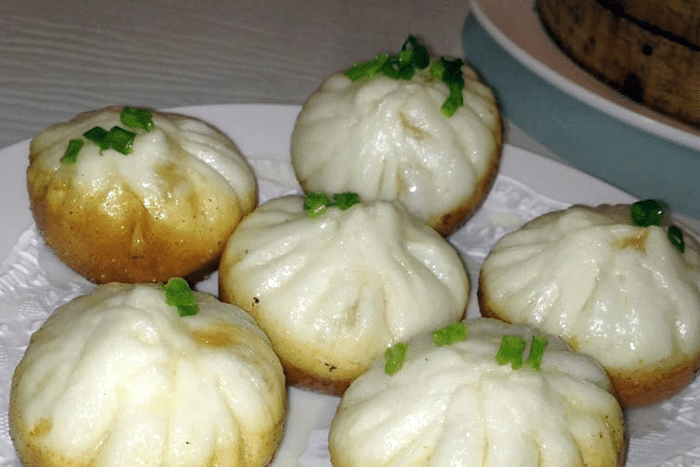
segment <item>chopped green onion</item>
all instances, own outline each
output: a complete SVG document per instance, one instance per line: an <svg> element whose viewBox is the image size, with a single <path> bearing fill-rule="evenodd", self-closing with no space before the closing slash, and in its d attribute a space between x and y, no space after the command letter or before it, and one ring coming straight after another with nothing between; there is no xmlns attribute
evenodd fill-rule
<svg viewBox="0 0 700 467"><path fill-rule="evenodd" d="M630 212L633 223L638 226L647 227L652 225L659 226L661 225L665 212L665 208L663 204L657 200L651 199L637 201L631 205Z"/></svg>
<svg viewBox="0 0 700 467"><path fill-rule="evenodd" d="M463 105L463 96L461 92L462 87L457 87L457 85L449 84L450 94L441 107L441 111L445 116L450 117L457 111L457 109Z"/></svg>
<svg viewBox="0 0 700 467"><path fill-rule="evenodd" d="M527 345L526 340L519 336L509 335L503 335L499 350L496 356L496 360L499 365L503 365L510 363L513 370L519 369L523 364L523 354ZM531 342L529 355L524 363L535 370L539 370L546 346L548 342L545 336L533 336Z"/></svg>
<svg viewBox="0 0 700 467"><path fill-rule="evenodd" d="M83 136L90 141L98 145L101 151L109 149L110 144L107 138L108 136L108 131L101 127L96 126L82 134Z"/></svg>
<svg viewBox="0 0 700 467"><path fill-rule="evenodd" d="M108 131L101 127L97 126L85 132L83 136L87 139L97 144L101 152L111 148L125 155L131 153L133 149L133 144L136 134L128 130L122 128L118 126L114 126Z"/></svg>
<svg viewBox="0 0 700 467"><path fill-rule="evenodd" d="M426 47L419 43L418 39L410 34L406 41L405 41L399 54L399 61L411 63L417 69L424 69L429 66L430 60L429 52Z"/></svg>
<svg viewBox="0 0 700 467"><path fill-rule="evenodd" d="M678 227L674 225L670 225L668 229L667 235L669 240L674 247L679 250L680 253L684 253L685 245L683 234L682 230Z"/></svg>
<svg viewBox="0 0 700 467"><path fill-rule="evenodd" d="M408 348L408 344L401 342L391 347L387 348L385 352L385 373L390 376L395 375L401 368L403 366Z"/></svg>
<svg viewBox="0 0 700 467"><path fill-rule="evenodd" d="M384 64L381 69L381 72L388 77L392 79L397 79L410 80L415 73L415 69L411 63L401 63L398 57L390 57Z"/></svg>
<svg viewBox="0 0 700 467"><path fill-rule="evenodd" d="M75 163L77 159L77 156L80 150L84 146L84 141L80 139L71 139L69 142L65 152L63 156L60 160L61 163Z"/></svg>
<svg viewBox="0 0 700 467"><path fill-rule="evenodd" d="M449 60L442 58L432 63L429 70L434 78L442 80L448 87L449 93L448 97L441 107L441 111L448 117L452 116L459 107L463 105L463 98L462 91L464 87L464 79L461 68L464 64L464 61L460 59Z"/></svg>
<svg viewBox="0 0 700 467"><path fill-rule="evenodd" d="M432 77L436 79L442 80L445 73L445 60L436 60L429 66L429 71Z"/></svg>
<svg viewBox="0 0 700 467"><path fill-rule="evenodd" d="M450 60L443 58L440 60L444 62L444 73L442 78L447 84L452 83L458 83L464 86L464 80L461 68L464 64L464 61L461 59L456 59Z"/></svg>
<svg viewBox="0 0 700 467"><path fill-rule="evenodd" d="M510 363L513 370L519 369L523 363L523 353L526 346L526 342L522 337L511 335L503 335L498 352L495 358L497 363L500 365L504 365Z"/></svg>
<svg viewBox="0 0 700 467"><path fill-rule="evenodd" d="M347 70L346 69L345 75L352 81L356 81L364 77L370 77L380 72L389 58L391 57L386 53L379 53L370 61L358 62Z"/></svg>
<svg viewBox="0 0 700 467"><path fill-rule="evenodd" d="M345 210L361 202L358 194L356 193L348 192L335 194L332 198L325 194L320 192L307 192L303 205L303 209L307 212L308 217L313 218L320 217L329 207L335 207L341 210Z"/></svg>
<svg viewBox="0 0 700 467"><path fill-rule="evenodd" d="M83 137L97 145L100 149L100 153L111 148L123 154L130 154L133 150L133 145L136 135L135 133L115 125L108 131L98 125L83 133ZM150 110L146 109L128 107L124 107L120 114L120 121L129 127L141 129L148 131L154 127ZM83 146L84 142L78 139L71 139L65 153L60 161L64 163L74 163L77 159L77 155Z"/></svg>
<svg viewBox="0 0 700 467"><path fill-rule="evenodd" d="M331 202L330 198L326 194L318 192L308 192L305 197L303 208L307 213L308 217L315 218L325 213Z"/></svg>
<svg viewBox="0 0 700 467"><path fill-rule="evenodd" d="M404 43L398 55L393 55L383 52L378 54L370 61L359 62L346 70L345 75L352 81L356 81L364 77L369 77L379 74L383 74L393 79L397 79L410 80L417 70L423 69L427 67L430 61L430 57L426 47L421 44L415 36L410 35Z"/></svg>
<svg viewBox="0 0 700 467"><path fill-rule="evenodd" d="M333 195L333 202L331 205L336 207L339 209L344 210L348 209L354 205L360 203L360 198L357 193L349 192L340 193Z"/></svg>
<svg viewBox="0 0 700 467"><path fill-rule="evenodd" d="M548 342L545 336L533 336L529 355L525 362L525 364L536 370L540 370L541 363L545 348Z"/></svg>
<svg viewBox="0 0 700 467"><path fill-rule="evenodd" d="M467 336L467 328L463 322L457 322L434 331L432 335L433 341L437 346L442 346L449 345L455 342L466 340Z"/></svg>
<svg viewBox="0 0 700 467"><path fill-rule="evenodd" d="M129 154L133 151L133 143L136 135L135 133L117 126L113 126L109 131L107 137L107 141L109 142L109 146L119 152L126 155Z"/></svg>
<svg viewBox="0 0 700 467"><path fill-rule="evenodd" d="M426 47L421 44L415 36L409 35L396 56L385 53L380 53L372 60L357 63L344 72L351 81L356 81L362 78L382 74L393 79L411 80L417 70L422 70L429 67L429 71L434 78L442 80L448 87L450 94L441 107L442 113L448 117L452 116L463 103L462 91L464 87L464 80L461 68L465 62L460 59L449 60L444 58L435 61L431 64L430 55Z"/></svg>
<svg viewBox="0 0 700 467"><path fill-rule="evenodd" d="M195 315L199 310L199 305L196 296L185 279L177 277L170 279L166 284L162 286L165 293L167 304L178 308L178 312L181 317Z"/></svg>
<svg viewBox="0 0 700 467"><path fill-rule="evenodd" d="M154 126L151 111L148 109L142 108L124 107L120 114L120 121L125 125L132 128L142 129L148 131L150 131Z"/></svg>
<svg viewBox="0 0 700 467"><path fill-rule="evenodd" d="M637 201L631 205L630 212L632 222L636 225L641 227L656 226L661 226L664 217L666 213L666 207L660 201L652 199ZM667 232L667 236L670 242L680 253L684 253L685 246L682 229L674 225L669 225Z"/></svg>
<svg viewBox="0 0 700 467"><path fill-rule="evenodd" d="M412 58L414 54L414 51L405 49L402 48L397 57L399 65L400 64L410 64L412 67L413 61L412 63Z"/></svg>

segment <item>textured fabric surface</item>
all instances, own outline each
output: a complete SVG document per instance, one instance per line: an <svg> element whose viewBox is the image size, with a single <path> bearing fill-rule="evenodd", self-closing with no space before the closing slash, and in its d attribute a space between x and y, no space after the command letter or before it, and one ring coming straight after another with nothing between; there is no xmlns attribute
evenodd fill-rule
<svg viewBox="0 0 700 467"><path fill-rule="evenodd" d="M216 0L189 1L175 0L88 2L81 0L54 2L46 0L5 0L0 5L0 148L31 137L45 126L68 119L79 112L108 105L127 104L159 108L192 105L240 103L302 103L326 75L348 67L355 61L369 59L379 51L398 51L408 34L418 34L438 53L461 56L460 36L462 24L469 10L468 1L446 0L427 1L423 0L360 0L353 2L317 0L290 2L275 0L225 2Z"/></svg>

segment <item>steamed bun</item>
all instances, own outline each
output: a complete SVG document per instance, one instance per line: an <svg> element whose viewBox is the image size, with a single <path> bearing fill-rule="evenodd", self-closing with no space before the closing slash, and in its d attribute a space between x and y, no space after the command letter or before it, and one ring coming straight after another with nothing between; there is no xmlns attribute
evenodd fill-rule
<svg viewBox="0 0 700 467"><path fill-rule="evenodd" d="M385 371L383 358L378 359L367 372L355 381L344 394L330 428L329 447L334 467L376 467L390 465L394 467L513 467L612 467L624 465L624 426L622 410L613 394L606 374L594 359L571 351L561 340L548 335L539 370L533 370L527 364L515 370L509 363L500 366L496 360L503 335L522 337L526 342L525 357L535 332L524 326L516 326L485 318L466 319L467 339L438 347L428 332L407 341L408 347L402 367L390 377Z"/></svg>
<svg viewBox="0 0 700 467"><path fill-rule="evenodd" d="M429 68L418 70L410 80L395 79L379 74L353 81L343 73L334 74L326 79L304 104L295 124L292 136L291 155L294 172L305 191L341 192L350 191L358 193L364 200L399 200L414 214L443 234L448 234L457 228L478 208L490 189L497 172L501 154L502 130L500 115L494 95L467 65L462 65L461 72L465 83L462 93L463 103L450 118L442 113L441 107L450 93L447 84L431 75Z"/></svg>
<svg viewBox="0 0 700 467"><path fill-rule="evenodd" d="M269 463L281 439L286 403L285 383L281 366L266 337L246 312L206 294L198 294L199 313L181 318L176 307L166 304L165 295L158 285L113 284L99 286L92 294L80 297L57 310L32 337L25 354L13 375L10 405L10 432L20 458L25 465L36 467L88 467L179 466L262 467Z"/></svg>
<svg viewBox="0 0 700 467"><path fill-rule="evenodd" d="M700 365L700 248L690 235L685 235L685 250L681 253L669 240L665 227L654 225L643 227L632 224L629 205L592 207L578 206L544 215L502 238L493 248L482 267L478 292L482 313L505 321L531 325L547 333L560 336L574 349L597 358L609 374L619 396L626 406L643 405L657 402L677 392L689 384Z"/></svg>
<svg viewBox="0 0 700 467"><path fill-rule="evenodd" d="M466 269L456 250L435 231L394 202L380 201L356 204L345 210L330 208L319 217L311 218L303 208L305 197L289 196L267 201L245 218L232 235L223 254L219 272L219 295L222 300L235 304L249 312L268 335L284 367L289 382L294 385L339 394L388 346L415 333L457 320L464 315L469 295L469 284Z"/></svg>
<svg viewBox="0 0 700 467"><path fill-rule="evenodd" d="M171 277L185 277L193 281L199 280L215 269L226 241L241 218L257 205L257 184L253 171L230 139L210 125L198 119L177 114L151 111L153 128L149 131L127 127L119 121L122 108L111 107L81 114L68 122L55 125L42 131L31 141L27 179L31 209L38 228L48 247L71 268L95 283L122 282L130 283L166 281ZM136 133L132 153L125 155L112 148L101 150L98 145L87 141L83 133L95 127L109 129L119 127ZM85 142L73 164L62 160L71 139Z"/></svg>

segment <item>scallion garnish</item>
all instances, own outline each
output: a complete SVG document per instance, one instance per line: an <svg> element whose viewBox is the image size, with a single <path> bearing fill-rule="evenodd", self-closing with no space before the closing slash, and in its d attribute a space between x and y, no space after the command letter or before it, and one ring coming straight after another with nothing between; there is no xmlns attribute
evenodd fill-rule
<svg viewBox="0 0 700 467"><path fill-rule="evenodd" d="M667 235L672 245L682 253L684 253L685 244L682 230L678 227L674 225L668 227Z"/></svg>
<svg viewBox="0 0 700 467"><path fill-rule="evenodd" d="M345 75L352 81L356 81L363 77L369 77L379 73L382 68L389 58L389 54L385 53L378 53L372 61L359 62L354 65L345 71Z"/></svg>
<svg viewBox="0 0 700 467"><path fill-rule="evenodd" d="M666 208L660 201L652 199L648 199L635 202L631 205L630 210L631 219L634 224L641 227L657 226L661 226L664 217L666 213ZM669 225L667 232L667 236L670 242L680 253L684 253L685 244L682 230L678 227L674 225Z"/></svg>
<svg viewBox="0 0 700 467"><path fill-rule="evenodd" d="M462 341L467 338L467 328L463 322L457 322L434 331L432 335L433 341L437 346L442 346L449 345L455 342Z"/></svg>
<svg viewBox="0 0 700 467"><path fill-rule="evenodd" d="M449 95L440 110L448 117L452 116L463 103L462 91L464 87L464 80L461 68L465 63L460 59L451 60L444 58L434 61L431 65L429 52L425 46L421 44L415 36L409 35L398 54L394 55L383 53L378 54L370 61L359 62L346 70L345 75L352 81L381 74L393 79L410 80L417 70L422 70L430 66L430 74L436 79L442 80L448 87Z"/></svg>
<svg viewBox="0 0 700 467"><path fill-rule="evenodd" d="M154 126L150 109L129 107L124 107L120 114L120 121L125 125L132 128L142 129L149 132Z"/></svg>
<svg viewBox="0 0 700 467"><path fill-rule="evenodd" d="M526 340L519 336L509 335L503 335L498 352L495 358L497 363L500 365L504 365L510 363L513 370L519 369L523 363L523 353L526 346Z"/></svg>
<svg viewBox="0 0 700 467"><path fill-rule="evenodd" d="M647 227L652 225L659 226L661 225L665 211L664 205L659 201L652 199L637 201L631 205L630 212L633 223L638 226Z"/></svg>
<svg viewBox="0 0 700 467"><path fill-rule="evenodd" d="M402 79L407 81L411 79L415 73L415 69L413 65L409 63L401 63L399 57L394 56L390 56L383 64L380 70L383 74L392 79Z"/></svg>
<svg viewBox="0 0 700 467"><path fill-rule="evenodd" d="M316 218L325 213L331 201L329 197L326 194L318 192L310 192L306 194L303 206L303 210L307 212L308 217L312 218Z"/></svg>
<svg viewBox="0 0 700 467"><path fill-rule="evenodd" d="M341 210L345 210L360 202L360 196L356 193L348 192L335 194L331 197L321 192L307 192L303 205L303 209L307 212L308 217L315 218L325 213L328 208L335 207Z"/></svg>
<svg viewBox="0 0 700 467"><path fill-rule="evenodd" d="M69 142L65 152L63 156L60 160L60 162L65 163L75 163L77 159L77 156L84 143L83 139L71 139Z"/></svg>
<svg viewBox="0 0 700 467"><path fill-rule="evenodd" d="M533 336L531 344L530 352L527 359L526 358L525 364L529 366L535 370L540 370L541 363L545 348L548 342L545 336Z"/></svg>
<svg viewBox="0 0 700 467"><path fill-rule="evenodd" d="M464 87L464 79L461 68L464 64L463 60L459 59L449 60L442 58L432 63L430 67L430 72L433 77L440 79L447 84L449 91L448 97L441 107L443 114L449 117L453 115L459 107L463 105L463 98L462 91Z"/></svg>
<svg viewBox="0 0 700 467"><path fill-rule="evenodd" d="M421 44L415 36L409 35L407 39L402 46L401 51L399 54L399 61L402 63L410 63L417 69L425 69L430 64L430 57L427 48Z"/></svg>
<svg viewBox="0 0 700 467"><path fill-rule="evenodd" d="M82 134L85 138L94 143L97 144L101 151L109 149L110 145L107 139L108 135L108 131L101 127L96 126Z"/></svg>
<svg viewBox="0 0 700 467"><path fill-rule="evenodd" d="M359 62L346 70L345 75L354 82L364 77L370 77L377 74L383 74L393 79L411 80L416 70L424 69L428 66L430 59L429 54L426 47L421 44L415 36L410 35L402 46L398 55L394 55L383 52L378 54L370 61Z"/></svg>
<svg viewBox="0 0 700 467"><path fill-rule="evenodd" d="M531 340L530 351L528 356L525 362L523 362L523 356L527 343L525 339L519 336L509 335L503 335L499 349L495 358L498 365L504 365L510 363L513 370L518 370L524 363L533 369L539 371L543 355L548 342L545 336L533 336Z"/></svg>
<svg viewBox="0 0 700 467"><path fill-rule="evenodd" d="M166 303L172 306L176 306L181 317L195 315L199 310L199 304L196 296L185 279L177 277L169 279L166 285L162 285L165 295Z"/></svg>
<svg viewBox="0 0 700 467"><path fill-rule="evenodd" d="M133 150L133 143L136 135L135 133L118 126L113 126L109 131L107 135L107 140L111 148L125 155L130 154Z"/></svg>
<svg viewBox="0 0 700 467"><path fill-rule="evenodd" d="M101 127L97 126L83 133L83 137L97 144L101 152L111 148L125 155L133 152L133 142L136 135L135 133L115 125L108 131Z"/></svg>
<svg viewBox="0 0 700 467"><path fill-rule="evenodd" d="M354 205L360 203L360 198L357 193L349 192L340 193L333 195L333 203L330 205L336 207L339 209L344 210L348 209Z"/></svg>
<svg viewBox="0 0 700 467"><path fill-rule="evenodd" d="M408 344L400 342L386 349L385 354L385 373L390 376L394 375L402 368L408 348Z"/></svg>
<svg viewBox="0 0 700 467"><path fill-rule="evenodd" d="M83 133L83 137L97 145L100 149L100 153L111 148L125 155L130 154L133 150L133 143L137 134L118 126L113 127L108 131L98 125ZM125 125L132 128L150 131L154 126L150 109L128 107L124 107L120 113L120 121ZM70 141L66 152L60 161L63 163L74 163L80 150L83 145L83 141L76 139Z"/></svg>

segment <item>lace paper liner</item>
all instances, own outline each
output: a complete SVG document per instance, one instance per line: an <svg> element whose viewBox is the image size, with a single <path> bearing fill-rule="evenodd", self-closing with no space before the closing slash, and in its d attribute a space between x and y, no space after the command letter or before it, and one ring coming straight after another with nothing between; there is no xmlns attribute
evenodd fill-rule
<svg viewBox="0 0 700 467"><path fill-rule="evenodd" d="M31 226L21 235L10 254L0 266L0 410L0 467L21 467L8 432L8 410L11 378L15 367L21 358L32 334L55 309L80 295L90 292L95 286L62 264L45 246L35 226ZM696 380L680 394L658 405L629 411L627 417L629 437L628 466L700 466L700 411L697 406L700 395L700 380ZM504 175L500 175L480 210L465 225L451 236L450 240L463 256L470 270L472 284L476 283L479 267L490 249L503 235L539 215L567 207L568 204L551 199ZM330 467L327 440L328 429L339 399L290 388L287 430L272 466ZM289 163L260 158L250 161L260 176L261 202L274 197L300 192ZM197 288L208 291L216 291L213 277ZM473 298L469 315L477 313Z"/></svg>

